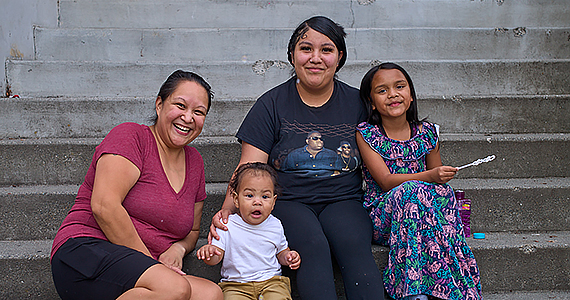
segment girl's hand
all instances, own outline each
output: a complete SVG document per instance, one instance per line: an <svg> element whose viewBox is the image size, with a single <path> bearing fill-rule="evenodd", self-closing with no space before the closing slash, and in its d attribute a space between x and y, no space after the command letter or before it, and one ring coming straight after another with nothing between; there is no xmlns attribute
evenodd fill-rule
<svg viewBox="0 0 570 300"><path fill-rule="evenodd" d="M440 166L434 168L430 170L432 172L433 178L433 182L443 184L449 182L454 177L457 172L457 168L449 166Z"/></svg>
<svg viewBox="0 0 570 300"><path fill-rule="evenodd" d="M216 228L226 231L229 229L223 224L227 224L229 215L232 213L229 209L222 209L215 214L212 218L212 222L210 227L210 231L208 237L208 244L211 244L213 237L217 240L221 239L220 238L216 231Z"/></svg>
<svg viewBox="0 0 570 300"><path fill-rule="evenodd" d="M186 275L182 270L183 262L183 258L186 252L183 246L177 243L175 243L159 256L158 261L169 268L181 275Z"/></svg>
<svg viewBox="0 0 570 300"><path fill-rule="evenodd" d="M298 269L300 265L301 261L300 256L297 251L292 250L287 253L286 258L289 267L293 270Z"/></svg>

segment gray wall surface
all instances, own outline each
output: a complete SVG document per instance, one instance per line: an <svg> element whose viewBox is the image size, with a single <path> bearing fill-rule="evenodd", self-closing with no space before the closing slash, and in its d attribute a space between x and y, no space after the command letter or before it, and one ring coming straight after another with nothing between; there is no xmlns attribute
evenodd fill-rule
<svg viewBox="0 0 570 300"><path fill-rule="evenodd" d="M58 13L57 0L0 0L0 58L2 61L2 69L0 77L2 96L5 96L6 88L6 75L4 66L6 59L10 57L21 59L34 59L33 26L57 27Z"/></svg>

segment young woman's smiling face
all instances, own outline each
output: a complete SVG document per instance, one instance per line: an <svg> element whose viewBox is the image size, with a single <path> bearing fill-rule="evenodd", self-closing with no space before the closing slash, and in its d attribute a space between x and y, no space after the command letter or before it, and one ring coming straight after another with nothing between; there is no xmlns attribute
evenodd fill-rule
<svg viewBox="0 0 570 300"><path fill-rule="evenodd" d="M333 41L326 36L310 28L298 41L292 54L292 60L295 71L300 84L307 90L322 88L332 84L337 67L343 54L337 48Z"/></svg>
<svg viewBox="0 0 570 300"><path fill-rule="evenodd" d="M371 93L370 95L372 107L378 111L383 118L385 117L390 118L406 117L406 113L413 101L409 85L404 75L398 69L379 69L374 75L371 86Z"/></svg>
<svg viewBox="0 0 570 300"><path fill-rule="evenodd" d="M246 172L240 182L237 191L233 194L235 206L238 208L241 218L247 223L251 225L256 225L260 224L268 218L275 204L276 196L274 192L274 184L271 178L268 174L262 174L250 172Z"/></svg>
<svg viewBox="0 0 570 300"><path fill-rule="evenodd" d="M201 133L204 123L208 107L208 95L206 90L196 82L185 80L180 82L173 93L166 99L157 98L156 103L156 110L157 114L156 131L163 143L169 147L178 148L185 146L197 137Z"/></svg>

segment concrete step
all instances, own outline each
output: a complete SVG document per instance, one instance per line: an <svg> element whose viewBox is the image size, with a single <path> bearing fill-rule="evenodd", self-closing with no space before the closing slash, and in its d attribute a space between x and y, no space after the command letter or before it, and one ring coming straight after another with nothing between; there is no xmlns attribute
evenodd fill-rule
<svg viewBox="0 0 570 300"><path fill-rule="evenodd" d="M96 98L88 97L34 98L12 98L0 100L0 111L4 112L4 116L0 120L0 139L41 138L102 138L115 126L124 122L135 122L141 124L150 124L151 117L154 113L154 97L136 97L126 98L104 97ZM522 133L570 133L570 123L567 119L570 108L570 94L560 96L526 96L472 97L445 99L420 99L418 104L421 118L426 117L430 121L440 125L440 133L473 133L477 134ZM234 136L243 119L256 100L228 100L219 98L214 100L203 129L201 137Z"/></svg>
<svg viewBox="0 0 570 300"><path fill-rule="evenodd" d="M72 62L46 61L8 60L6 64L7 80L13 93L26 97L73 96L124 97L129 96L152 97L156 94L161 83L176 69L192 70L202 75L212 85L217 97L234 99L255 98L271 88L287 80L290 76L291 69L288 63L281 61L261 61L253 63L235 62L202 62L173 64L167 63ZM396 61L407 69L413 79L419 97L424 98L521 95L570 95L570 77L567 70L570 69L570 59L556 60L480 60ZM339 73L339 79L358 87L362 77L375 61L349 61Z"/></svg>
<svg viewBox="0 0 570 300"><path fill-rule="evenodd" d="M564 178L516 179L454 179L450 183L454 189L463 189L472 201L471 226L473 232L537 232L570 230L570 211L559 208L570 206L570 177ZM34 185L36 186L0 187L0 240L33 240L52 239L74 202L78 187L77 185ZM227 187L226 183L208 183L206 187L208 195L204 206L201 227L201 238L207 237L212 216L221 208Z"/></svg>
<svg viewBox="0 0 570 300"><path fill-rule="evenodd" d="M473 250L480 268L484 299L565 299L570 293L570 285L567 279L570 275L570 232L550 232L538 234L488 233L485 240L475 240L468 237L468 242ZM38 241L0 241L0 274L4 274L4 280L0 280L0 299L58 299L53 285L49 263L51 240L40 240ZM191 274L205 277L215 281L219 279L219 265L211 267L196 259L194 251L184 259L184 271ZM384 269L387 257L387 248L374 245L372 249L379 267ZM337 269L337 288L343 286ZM207 242L203 239L199 239L198 247ZM339 299L345 299L341 293Z"/></svg>
<svg viewBox="0 0 570 300"><path fill-rule="evenodd" d="M570 134L561 133L557 134L442 134L442 159L445 165L459 166L490 155L497 155L493 162L461 170L456 178L530 178L553 177L569 177L570 171L570 152L566 150L570 147ZM73 139L55 138L53 139L10 139L0 140L0 186L23 185L50 185L81 184L89 165L96 145L102 140L98 138L77 138ZM227 182L239 161L240 146L236 139L231 137L203 137L195 140L192 144L203 156L205 162L206 182Z"/></svg>
<svg viewBox="0 0 570 300"><path fill-rule="evenodd" d="M294 28L302 21L314 15L325 15L346 27L383 27L387 28L410 27L515 27L523 26L534 27L564 27L568 25L568 17L570 10L565 0L552 0L547 4L540 0L501 1L403 0L360 0L356 1L346 0L302 0L250 1L238 0L220 1L180 0L170 1L166 4L147 0L142 1L80 0L60 0L59 5L59 23L61 27L107 27L130 28L178 28L182 27L241 28Z"/></svg>
<svg viewBox="0 0 570 300"><path fill-rule="evenodd" d="M101 142L101 138L85 138L65 139L55 138L57 139L0 140L0 186L23 185L42 185L81 184L89 166L96 146ZM229 137L203 137L194 141L191 145L197 148L205 160L206 182L223 182L228 180L230 174L234 171L239 159L240 147L236 139Z"/></svg>
<svg viewBox="0 0 570 300"><path fill-rule="evenodd" d="M217 61L221 60L254 62L258 60L287 60L287 46L292 30L288 29L225 28L189 29L120 29L48 28L34 27L35 59L45 61L103 61L126 62L160 62ZM524 31L489 28L365 28L347 29L347 52L349 60L422 60L451 59L463 60L484 59L570 59L569 28L534 28L526 27Z"/></svg>

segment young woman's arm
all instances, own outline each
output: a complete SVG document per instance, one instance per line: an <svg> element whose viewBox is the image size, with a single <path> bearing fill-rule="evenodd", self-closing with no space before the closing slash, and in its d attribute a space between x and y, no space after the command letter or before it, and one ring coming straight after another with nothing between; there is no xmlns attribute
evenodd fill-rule
<svg viewBox="0 0 570 300"><path fill-rule="evenodd" d="M152 257L148 249L138 234L126 210L122 205L124 198L137 181L140 175L139 169L130 161L122 156L111 154L104 154L98 159L91 199L91 206L94 217L98 224L109 241L115 244L122 245L139 251L147 255Z"/></svg>
<svg viewBox="0 0 570 300"><path fill-rule="evenodd" d="M223 204L221 210L214 215L212 219L212 223L210 227L209 242L213 236L213 238L219 239L219 236L216 232L216 228L227 230L227 227L223 224L227 224L228 219L229 215L237 211L234 205L233 199L229 188L228 186L225 199ZM268 154L246 142L242 142L241 153L240 160L236 168L245 163L252 162L260 162L267 163L269 158ZM222 219L222 222L219 220ZM233 179L233 173L232 176Z"/></svg>
<svg viewBox="0 0 570 300"><path fill-rule="evenodd" d="M439 153L439 145L426 156L426 166L428 170L419 173L411 174L391 174L386 164L381 156L375 151L365 141L361 135L357 132L356 137L358 146L364 163L374 179L384 191L388 191L404 182L412 180L417 180L432 183L445 183L452 179L457 171L455 167L441 166L441 159Z"/></svg>

